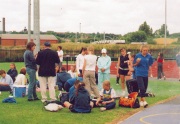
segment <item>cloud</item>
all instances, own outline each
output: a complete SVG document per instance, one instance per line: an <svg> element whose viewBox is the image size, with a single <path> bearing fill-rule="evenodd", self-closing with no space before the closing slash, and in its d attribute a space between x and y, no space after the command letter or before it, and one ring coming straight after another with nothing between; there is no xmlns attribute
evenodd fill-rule
<svg viewBox="0 0 180 124"><path fill-rule="evenodd" d="M138 30L139 26L145 21L152 27L154 31L160 28L165 22L165 15L164 17L165 7L164 0L77 0L79 1L71 0L63 0L65 1L57 0L40 0L40 11L41 15L40 18L41 22L40 26L42 31L52 30L60 32L67 32L65 31L74 32L80 32L80 22L81 24L81 32L105 32L110 33L123 34L134 31ZM11 30L22 30L27 25L28 1L22 0L0 0L1 4L0 3L0 8L1 16L6 17L6 29L10 31ZM179 32L180 26L180 16L178 16L178 12L180 12L180 7L179 9L180 1L178 0L173 0L171 1L167 1L167 21L168 29L170 33ZM33 6L33 0L32 0L32 8ZM33 20L33 14L32 17Z"/></svg>

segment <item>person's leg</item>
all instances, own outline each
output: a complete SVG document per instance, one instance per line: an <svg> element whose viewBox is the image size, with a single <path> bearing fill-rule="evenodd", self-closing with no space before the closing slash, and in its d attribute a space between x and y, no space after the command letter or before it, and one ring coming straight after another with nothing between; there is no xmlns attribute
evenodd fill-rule
<svg viewBox="0 0 180 124"><path fill-rule="evenodd" d="M99 98L100 96L98 89L96 85L95 78L95 72L93 71L89 71L89 81L91 90L93 90L94 95Z"/></svg>
<svg viewBox="0 0 180 124"><path fill-rule="evenodd" d="M104 80L104 78L102 77L104 77L103 73L99 72L98 73L98 90L100 91L102 88L102 84Z"/></svg>
<svg viewBox="0 0 180 124"><path fill-rule="evenodd" d="M33 92L33 96L34 100L38 100L36 92L36 70L32 70L32 76L33 76L32 80Z"/></svg>
<svg viewBox="0 0 180 124"><path fill-rule="evenodd" d="M33 69L27 68L26 71L29 77L29 81L28 90L28 100L33 100L33 96L34 84L36 83L35 80L36 77L34 76L36 75L35 72L37 72Z"/></svg>
<svg viewBox="0 0 180 124"><path fill-rule="evenodd" d="M105 107L106 109L107 110L115 108L116 104L115 102L112 102L108 104L107 103Z"/></svg>
<svg viewBox="0 0 180 124"><path fill-rule="evenodd" d="M69 92L69 90L71 87L69 83L67 81L64 86L64 90L67 92Z"/></svg>
<svg viewBox="0 0 180 124"><path fill-rule="evenodd" d="M66 101L65 100L64 105L66 108L69 108L72 104Z"/></svg>
<svg viewBox="0 0 180 124"><path fill-rule="evenodd" d="M120 77L118 75L116 78L116 83L118 86L119 82Z"/></svg>
<svg viewBox="0 0 180 124"><path fill-rule="evenodd" d="M54 88L55 81L55 77L50 76L52 77L47 77L48 79L49 95L52 102L53 101L57 100L55 94L55 86Z"/></svg>
<svg viewBox="0 0 180 124"><path fill-rule="evenodd" d="M83 81L85 84L85 88L89 93L91 96L92 92L90 86L89 73L89 71L85 71L83 77Z"/></svg>
<svg viewBox="0 0 180 124"><path fill-rule="evenodd" d="M158 75L157 79L161 79L161 73L160 64L158 62Z"/></svg>
<svg viewBox="0 0 180 124"><path fill-rule="evenodd" d="M47 82L47 77L43 77L39 76L40 87L42 100L40 101L45 102L47 99L46 92L47 84L46 86Z"/></svg>
<svg viewBox="0 0 180 124"><path fill-rule="evenodd" d="M148 77L143 77L143 80L145 89L145 93L146 93L148 86Z"/></svg>
<svg viewBox="0 0 180 124"><path fill-rule="evenodd" d="M10 86L4 86L0 85L0 91L11 91L11 90Z"/></svg>

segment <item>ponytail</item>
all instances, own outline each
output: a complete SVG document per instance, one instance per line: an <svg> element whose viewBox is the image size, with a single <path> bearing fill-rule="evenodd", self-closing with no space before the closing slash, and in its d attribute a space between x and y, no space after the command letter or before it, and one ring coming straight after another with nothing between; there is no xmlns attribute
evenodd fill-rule
<svg viewBox="0 0 180 124"><path fill-rule="evenodd" d="M81 82L77 84L76 93L77 97L78 96L78 92L80 88L81 89L85 87L85 83L83 82Z"/></svg>

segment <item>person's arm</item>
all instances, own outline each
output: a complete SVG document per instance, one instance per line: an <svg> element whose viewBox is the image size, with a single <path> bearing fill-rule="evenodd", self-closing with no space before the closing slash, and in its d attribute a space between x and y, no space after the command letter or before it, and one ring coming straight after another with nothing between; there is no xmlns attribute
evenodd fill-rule
<svg viewBox="0 0 180 124"><path fill-rule="evenodd" d="M12 77L16 77L18 72L17 71L15 68L12 72L13 73L8 74Z"/></svg>
<svg viewBox="0 0 180 124"><path fill-rule="evenodd" d="M142 59L137 56L139 55L136 55L133 63L133 67L136 66L138 66L141 60Z"/></svg>
<svg viewBox="0 0 180 124"><path fill-rule="evenodd" d="M112 58L108 57L109 58L107 64L106 62L106 66L104 67L105 71L108 67L109 69L111 65L111 59Z"/></svg>
<svg viewBox="0 0 180 124"><path fill-rule="evenodd" d="M119 67L120 63L120 57L118 58L117 69L117 75L119 78L119 69L120 65Z"/></svg>
<svg viewBox="0 0 180 124"><path fill-rule="evenodd" d="M84 73L86 66L86 59L84 59L84 62L82 70L82 74L84 75Z"/></svg>
<svg viewBox="0 0 180 124"><path fill-rule="evenodd" d="M76 59L76 68L78 75L80 74L79 67L80 62L78 61L80 61L79 56L79 54Z"/></svg>

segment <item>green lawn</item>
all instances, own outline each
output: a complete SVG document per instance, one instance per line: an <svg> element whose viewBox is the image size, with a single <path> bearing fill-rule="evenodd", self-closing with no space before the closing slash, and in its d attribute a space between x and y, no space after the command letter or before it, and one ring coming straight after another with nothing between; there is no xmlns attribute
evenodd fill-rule
<svg viewBox="0 0 180 124"><path fill-rule="evenodd" d="M87 114L78 114L70 113L68 109L64 108L58 112L49 112L44 110L43 108L43 104L39 101L31 102L27 102L27 97L23 97L25 98L16 98L17 103L15 104L10 104L0 103L0 124L23 124L21 123L29 124L33 123L34 124L56 124L103 124L107 122L111 122L114 120L120 119L130 112L131 112L135 109L118 107L118 105L117 104L115 109L103 112L99 112L99 108L94 108L91 113ZM158 102L179 94L180 94L180 83L174 81L174 82L154 80L150 80L149 82L149 86L148 91L155 93L156 97L151 98L147 98L147 102L148 102L150 106ZM120 87L119 85L115 85L115 78L111 78L111 84L112 86L116 91L120 92ZM0 101L1 101L9 96L9 92L3 92L0 96ZM9 67L9 63L0 63L0 68L3 69L7 70ZM16 63L18 71L24 64L22 63ZM39 97L40 99L40 95L38 92Z"/></svg>

